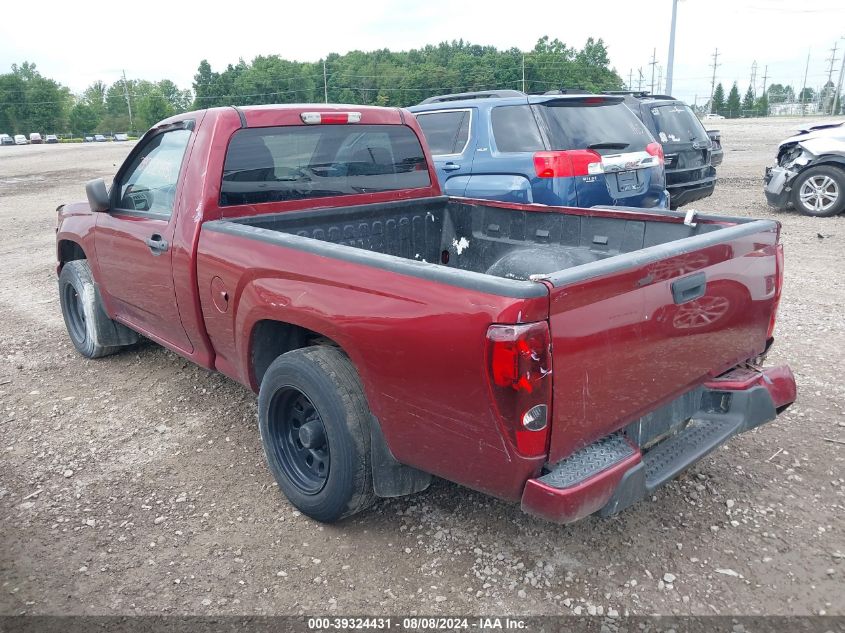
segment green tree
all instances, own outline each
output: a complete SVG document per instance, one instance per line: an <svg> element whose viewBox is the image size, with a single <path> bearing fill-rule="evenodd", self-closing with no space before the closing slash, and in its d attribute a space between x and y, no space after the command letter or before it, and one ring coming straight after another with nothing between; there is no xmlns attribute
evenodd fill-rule
<svg viewBox="0 0 845 633"><path fill-rule="evenodd" d="M814 101L815 97L815 92L813 88L809 87L804 87L800 92L798 97L798 101L805 103L810 103Z"/></svg>
<svg viewBox="0 0 845 633"><path fill-rule="evenodd" d="M741 115L741 100L736 81L734 82L730 91L725 105L726 115L729 118L735 118Z"/></svg>
<svg viewBox="0 0 845 633"><path fill-rule="evenodd" d="M755 100L752 87L751 88L750 84L747 90L742 101L742 116L754 116L755 112Z"/></svg>
<svg viewBox="0 0 845 633"><path fill-rule="evenodd" d="M757 116L768 116L769 112L769 103L767 93L763 93L757 100L755 107Z"/></svg>
<svg viewBox="0 0 845 633"><path fill-rule="evenodd" d="M711 105L711 112L723 115L725 110L725 100L724 89L720 81L713 93Z"/></svg>
<svg viewBox="0 0 845 633"><path fill-rule="evenodd" d="M75 135L81 135L93 133L97 129L100 122L100 115L95 107L84 102L79 102L71 109L69 117L69 124L71 132Z"/></svg>

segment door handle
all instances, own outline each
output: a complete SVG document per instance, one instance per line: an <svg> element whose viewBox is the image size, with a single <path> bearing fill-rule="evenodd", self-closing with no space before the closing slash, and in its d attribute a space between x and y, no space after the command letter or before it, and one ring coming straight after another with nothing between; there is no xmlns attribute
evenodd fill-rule
<svg viewBox="0 0 845 633"><path fill-rule="evenodd" d="M156 256L168 250L169 246L168 242L159 234L154 234L145 240L146 245L148 246L152 254Z"/></svg>
<svg viewBox="0 0 845 633"><path fill-rule="evenodd" d="M704 272L700 272L682 278L675 281L671 284L672 295L675 304L681 304L689 302L702 297L706 291L706 277Z"/></svg>
<svg viewBox="0 0 845 633"><path fill-rule="evenodd" d="M455 171L461 169L460 165L453 162L446 162L443 167L444 171Z"/></svg>

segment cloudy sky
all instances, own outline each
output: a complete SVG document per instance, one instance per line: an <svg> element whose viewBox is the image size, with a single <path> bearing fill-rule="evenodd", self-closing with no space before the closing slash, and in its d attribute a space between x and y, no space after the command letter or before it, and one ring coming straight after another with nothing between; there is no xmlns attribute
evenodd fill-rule
<svg viewBox="0 0 845 633"><path fill-rule="evenodd" d="M206 57L217 71L241 58L247 61L260 54L274 54L301 61L316 61L328 53L383 48L401 50L454 39L529 51L539 37L547 34L579 48L589 36L605 39L613 65L626 81L632 69L636 80L641 67L646 88L651 84L651 54L656 47L658 63L665 68L672 0L622 0L527 2L432 0L412 2L392 0L240 3L148 0L145 4L95 0L79 3L56 3L48 9L36 2L4 2L3 32L0 38L0 73L25 60L36 63L41 72L78 92L97 79L112 83L124 69L129 77L151 79L169 78L189 88L199 61ZM832 46L839 42L833 80L838 76L845 38L845 0L680 0L676 46L674 94L688 101L709 97L712 55L717 46L720 52L716 79L728 85L737 79L742 91L749 86L752 62L758 62L757 84L760 89L766 65L769 81L801 86L809 51L808 86L819 87L827 80Z"/></svg>

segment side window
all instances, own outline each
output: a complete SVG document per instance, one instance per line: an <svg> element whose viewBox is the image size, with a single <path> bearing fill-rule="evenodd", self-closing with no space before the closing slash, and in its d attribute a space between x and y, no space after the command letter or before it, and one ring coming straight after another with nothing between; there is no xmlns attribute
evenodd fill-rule
<svg viewBox="0 0 845 633"><path fill-rule="evenodd" d="M469 110L434 112L415 115L423 131L432 154L436 156L462 153L466 146L469 138L471 115Z"/></svg>
<svg viewBox="0 0 845 633"><path fill-rule="evenodd" d="M191 129L178 129L152 136L121 177L119 182L115 183L118 209L145 212L168 216L172 214L179 173L186 148L191 135Z"/></svg>
<svg viewBox="0 0 845 633"><path fill-rule="evenodd" d="M526 105L518 105L514 106L501 106L492 109L492 124L495 143L499 152L530 152L541 151L545 149L536 121L530 107Z"/></svg>

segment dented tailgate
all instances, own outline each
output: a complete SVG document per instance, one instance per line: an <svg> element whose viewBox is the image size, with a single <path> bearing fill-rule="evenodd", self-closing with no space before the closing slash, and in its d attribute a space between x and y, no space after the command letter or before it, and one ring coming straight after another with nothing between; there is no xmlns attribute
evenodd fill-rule
<svg viewBox="0 0 845 633"><path fill-rule="evenodd" d="M550 287L550 326L554 351L553 410L549 462L554 463L582 447L618 429L710 378L764 351L772 312L776 306L778 223L757 219L625 254L550 275L545 281ZM649 244L648 230L660 223L646 223L644 243Z"/></svg>

